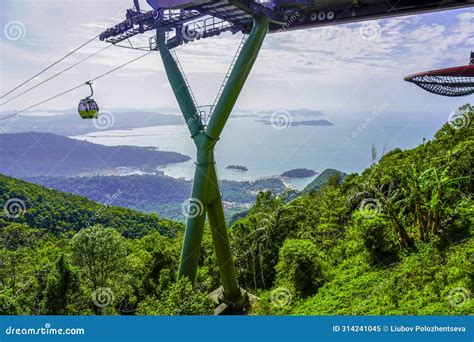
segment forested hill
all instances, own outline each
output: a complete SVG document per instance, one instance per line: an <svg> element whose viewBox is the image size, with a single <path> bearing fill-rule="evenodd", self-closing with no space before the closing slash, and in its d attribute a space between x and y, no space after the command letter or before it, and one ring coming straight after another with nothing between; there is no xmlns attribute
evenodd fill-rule
<svg viewBox="0 0 474 342"><path fill-rule="evenodd" d="M431 141L409 151L394 150L360 175L351 174L341 183L338 175L332 176L324 187L296 197L275 195L269 192L261 192L246 216L237 220L230 228L231 247L240 286L259 297L250 314L348 315L473 315L474 209L474 113L472 107L466 105L452 123L444 125ZM0 221L0 252L3 258L0 273L0 310L6 314L134 314L153 315L212 314L213 306L206 295L220 285L210 230L205 228L195 289L186 279L175 281L183 234L167 237L157 232L179 231L182 225L125 209L105 207L77 196L69 195L0 176L0 196L6 211ZM15 211L11 201L16 198L24 201L26 210Z"/></svg>
<svg viewBox="0 0 474 342"><path fill-rule="evenodd" d="M347 176L348 175L340 171L333 169L326 169L318 175L311 183L306 186L303 190L304 193L314 191L312 190L317 190L321 188L326 184L327 184L330 178L336 175L339 176L341 183Z"/></svg>
<svg viewBox="0 0 474 342"><path fill-rule="evenodd" d="M86 172L92 173L102 170L113 169L119 167L156 168L157 165L187 161L190 157L175 152L159 151L154 148L149 148L130 146L106 146L73 139L49 133L31 133L5 134L0 134L0 173L20 178L42 175L52 175L71 176Z"/></svg>
<svg viewBox="0 0 474 342"><path fill-rule="evenodd" d="M129 176L106 176L84 177L40 177L28 178L27 180L55 189L81 195L100 203L106 203L110 194L122 191L113 204L148 213L154 212L164 217L183 222L186 218L182 212L182 204L190 197L192 181L174 178L164 175L131 175ZM229 218L235 213L239 213L248 209L255 200L257 193L265 190L280 194L285 191L285 184L278 178L267 178L253 181L231 181L225 180L221 181L221 189L226 208L226 213Z"/></svg>
<svg viewBox="0 0 474 342"><path fill-rule="evenodd" d="M108 199L105 205L96 203L84 197L61 192L5 176L0 175L0 201L2 208L0 215L0 229L11 223L20 223L36 229L41 229L56 235L68 232L76 232L83 228L98 224L102 224L117 230L125 236L133 238L144 236L151 231L158 231L164 235L174 236L177 231L183 228L181 224L161 218L154 214L148 215L124 208L116 207L118 199L121 195L121 190L105 195Z"/></svg>

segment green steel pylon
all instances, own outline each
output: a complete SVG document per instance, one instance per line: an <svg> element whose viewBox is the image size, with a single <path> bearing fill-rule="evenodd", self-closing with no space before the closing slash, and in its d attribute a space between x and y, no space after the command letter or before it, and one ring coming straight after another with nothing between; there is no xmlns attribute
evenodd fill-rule
<svg viewBox="0 0 474 342"><path fill-rule="evenodd" d="M176 62L165 43L165 31L161 28L157 29L157 43L164 65L166 73L190 132L197 149L197 158L190 205L199 208L197 215L188 215L186 229L182 249L178 277L186 276L194 283L196 275L206 215L207 214L211 229L214 246L216 253L225 300L232 303L242 303L242 292L238 285L232 258L219 185L216 170L214 154L214 148L256 59L261 46L268 30L268 16L255 16L253 20L253 26L248 38L241 50L220 97L215 105L207 128L202 122L185 79Z"/></svg>

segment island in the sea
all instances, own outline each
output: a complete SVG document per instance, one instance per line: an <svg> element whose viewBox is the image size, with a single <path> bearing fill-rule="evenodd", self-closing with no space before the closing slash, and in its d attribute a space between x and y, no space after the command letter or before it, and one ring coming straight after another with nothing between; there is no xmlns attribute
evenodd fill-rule
<svg viewBox="0 0 474 342"><path fill-rule="evenodd" d="M231 169L241 171L248 171L248 168L244 166L240 165L229 165L225 168L227 169Z"/></svg>
<svg viewBox="0 0 474 342"><path fill-rule="evenodd" d="M306 178L316 176L314 175L319 174L315 171L310 169L302 168L299 168L295 169L289 170L281 174L282 177L295 178Z"/></svg>

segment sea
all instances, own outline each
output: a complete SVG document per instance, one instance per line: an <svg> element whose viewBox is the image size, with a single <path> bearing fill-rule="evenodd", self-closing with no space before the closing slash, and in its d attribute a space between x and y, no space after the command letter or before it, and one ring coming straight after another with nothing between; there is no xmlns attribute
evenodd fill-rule
<svg viewBox="0 0 474 342"><path fill-rule="evenodd" d="M407 149L420 145L424 139L431 139L447 118L441 114L437 116L401 114L378 108L373 111L358 113L333 113L310 118L285 112L263 116L250 113L242 113L231 116L216 146L216 160L220 179L243 181L250 181L267 177L279 176L286 171L297 168L305 168L320 172L328 168L332 168L348 173L359 173L379 160L383 155L396 148ZM127 145L154 147L160 150L180 152L193 158L187 162L167 165L159 168L168 176L179 178L192 179L194 171L195 148L183 120L183 125L142 127L129 130L115 130L111 128L73 137L74 138L110 146ZM304 188L314 177L298 179L284 179L288 186L298 189ZM329 126L308 125L298 125L299 121L326 120L333 124ZM247 167L248 171L227 169L227 165L241 165Z"/></svg>

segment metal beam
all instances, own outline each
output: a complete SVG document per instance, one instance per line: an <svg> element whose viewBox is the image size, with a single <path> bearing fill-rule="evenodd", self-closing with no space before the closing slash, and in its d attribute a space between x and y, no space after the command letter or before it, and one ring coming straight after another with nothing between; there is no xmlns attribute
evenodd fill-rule
<svg viewBox="0 0 474 342"><path fill-rule="evenodd" d="M167 76L178 103L184 117L189 130L193 137L203 130L203 126L196 107L184 77L166 44L165 33L164 28L160 27L156 29L157 35L157 45L161 55Z"/></svg>
<svg viewBox="0 0 474 342"><path fill-rule="evenodd" d="M213 111L210 121L206 130L207 135L214 139L218 139L224 127L236 101L250 72L259 52L261 46L268 30L269 21L268 17L255 16L253 26L248 38L242 49L220 98L217 103Z"/></svg>
<svg viewBox="0 0 474 342"><path fill-rule="evenodd" d="M268 17L255 16L252 30L239 55L217 104L208 127L204 129L182 73L166 45L165 34L162 28L157 28L157 43L165 68L170 83L186 121L197 150L196 166L190 203L198 211L193 211L193 215L188 215L179 268L178 277L187 277L194 283L196 275L206 215L209 219L225 300L237 306L242 305L242 292L238 285L232 258L215 163L214 152L215 145L249 74L268 30Z"/></svg>

